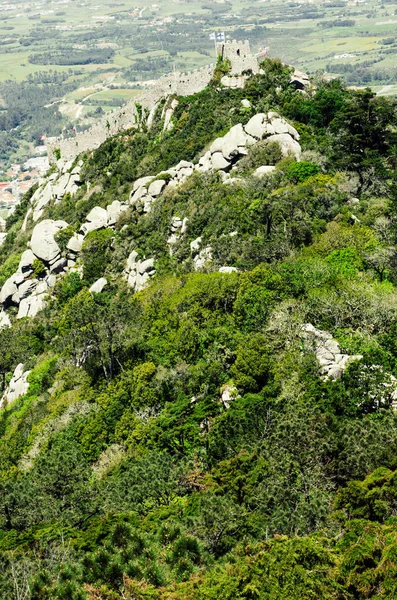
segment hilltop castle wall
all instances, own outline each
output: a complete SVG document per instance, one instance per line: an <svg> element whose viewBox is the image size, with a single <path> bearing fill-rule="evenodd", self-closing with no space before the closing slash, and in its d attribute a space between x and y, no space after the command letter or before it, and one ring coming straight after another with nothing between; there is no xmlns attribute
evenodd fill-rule
<svg viewBox="0 0 397 600"><path fill-rule="evenodd" d="M86 131L77 133L75 137L65 139L61 137L49 141L47 145L49 162L56 162L58 150L62 159L66 161L74 160L80 153L98 148L109 137L138 125L140 117L137 107L138 103L144 109L151 111L161 99L171 95L188 96L202 91L209 83L213 75L214 65L208 65L199 69L186 73L174 72L160 78L153 86L142 91L140 95L126 104L123 108L115 110L109 113ZM233 40L217 45L218 55L230 59L232 66L231 76L240 75L246 71L259 72L259 65L258 58L250 53L249 41L239 42ZM235 76L228 87L241 87L245 84L238 81Z"/></svg>

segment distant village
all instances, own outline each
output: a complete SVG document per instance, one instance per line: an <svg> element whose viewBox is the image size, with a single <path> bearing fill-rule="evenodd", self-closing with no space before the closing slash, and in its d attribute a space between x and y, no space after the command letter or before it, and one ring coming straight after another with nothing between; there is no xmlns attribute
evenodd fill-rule
<svg viewBox="0 0 397 600"><path fill-rule="evenodd" d="M7 170L0 172L0 216L5 219L14 211L22 196L47 172L49 165L47 154L47 145L40 145L35 148L33 156L21 164L11 164Z"/></svg>

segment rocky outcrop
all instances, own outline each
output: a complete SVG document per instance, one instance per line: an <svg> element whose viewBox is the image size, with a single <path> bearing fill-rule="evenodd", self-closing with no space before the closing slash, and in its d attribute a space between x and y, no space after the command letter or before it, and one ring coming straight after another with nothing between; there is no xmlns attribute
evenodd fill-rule
<svg viewBox="0 0 397 600"><path fill-rule="evenodd" d="M64 272L67 268L67 260L61 256L60 248L54 238L56 233L68 225L65 221L44 220L37 224L32 233L30 244L31 248L26 250L22 255L16 272L6 280L0 292L0 301L4 309L11 304L18 306L17 318L34 317L46 306L46 297L50 289L54 287L57 274ZM40 279L33 276L34 270L33 264L37 259L41 260L45 271L40 274ZM9 317L3 319L4 325L8 325Z"/></svg>
<svg viewBox="0 0 397 600"><path fill-rule="evenodd" d="M122 203L118 200L114 200L111 204L107 206L106 210L107 214L107 226L110 227L114 226L117 222L122 214L128 209L128 204Z"/></svg>
<svg viewBox="0 0 397 600"><path fill-rule="evenodd" d="M82 249L85 237L89 232L115 226L121 215L131 206L141 212L148 213L154 201L162 195L166 189L180 185L195 172L220 171L225 182L239 181L230 177L228 173L236 162L248 153L249 147L264 139L278 142L284 153L289 153L300 159L299 133L275 112L255 114L245 126L240 123L234 126L223 136L214 140L209 149L199 160L197 164L183 160L173 167L157 175L140 178L134 183L128 204L115 200L105 208L96 206L88 213L79 233L75 233L67 242L67 254L62 256L60 248L55 239L56 233L69 225L65 221L43 220L34 227L30 243L30 249L25 251L17 271L4 284L0 292L0 303L6 308L10 303L19 306L18 318L34 316L46 306L46 296L54 283L53 278L57 275L81 269L77 264L78 255ZM58 161L60 173L50 175L45 184L32 197L33 219L37 219L51 200L59 201L66 193L76 191L82 162L72 169L72 164ZM153 259L137 260L136 251L129 256L124 274L130 286L136 291L143 289L155 273ZM201 237L190 243L195 270L201 270L210 264L213 258L211 245L201 249ZM188 221L176 216L172 219L170 236L167 241L171 255L175 245L186 231ZM34 261L37 257L43 262L46 272L40 280L36 277L32 278ZM275 168L265 165L254 173L257 177L271 172ZM229 273L235 271L234 267L220 267L220 272ZM96 282L92 290L94 294L100 284ZM243 106L248 109L248 101Z"/></svg>
<svg viewBox="0 0 397 600"><path fill-rule="evenodd" d="M309 87L311 87L309 76L305 73L296 69L295 69L293 74L291 76L290 82L293 87L295 87L295 89L304 91L305 90Z"/></svg>
<svg viewBox="0 0 397 600"><path fill-rule="evenodd" d="M155 176L149 176L138 179L134 184L130 196L130 204L140 212L148 213L151 209L152 203L168 188L172 188L182 184L195 171L201 172L216 171L223 173L228 173L236 162L248 153L249 147L263 140L279 143L283 155L290 155L300 160L301 151L298 132L276 112L255 114L244 127L241 123L232 127L227 134L214 140L208 151L204 153L196 164L182 160L175 166ZM275 167L265 166L255 175L262 176L272 171ZM236 181L225 177L225 182L230 183Z"/></svg>
<svg viewBox="0 0 397 600"><path fill-rule="evenodd" d="M320 374L326 379L339 379L348 365L353 361L362 359L362 355L351 355L343 354L337 341L333 339L330 333L317 329L311 324L307 324L302 327L302 334L307 346L315 352L320 369Z"/></svg>
<svg viewBox="0 0 397 600"><path fill-rule="evenodd" d="M134 185L130 195L130 204L140 212L148 213L151 209L152 203L162 194L166 187L175 187L183 183L194 171L194 164L187 161L182 160L175 166L155 176L144 177L137 180Z"/></svg>
<svg viewBox="0 0 397 600"><path fill-rule="evenodd" d="M24 366L21 362L15 369L11 380L0 401L0 408L17 399L21 397L27 393L29 387L29 383L27 382L27 378L30 372L31 371L24 371Z"/></svg>
<svg viewBox="0 0 397 600"><path fill-rule="evenodd" d="M175 215L172 219L170 228L171 232L170 236L167 241L169 248L170 255L172 256L173 248L178 242L185 233L186 233L187 229L188 219L186 218L182 219Z"/></svg>
<svg viewBox="0 0 397 600"><path fill-rule="evenodd" d="M72 162L66 163L62 161L57 162L58 172L50 175L40 186L33 195L30 201L32 209L32 217L34 222L37 222L41 217L45 209L51 201L59 202L67 193L74 195L80 187L80 173L83 163L81 160L72 170Z"/></svg>
<svg viewBox="0 0 397 600"><path fill-rule="evenodd" d="M169 131L173 128L172 117L179 103L179 101L175 98L173 98L168 108L167 109L167 104L166 106L162 116L164 117L163 131Z"/></svg>
<svg viewBox="0 0 397 600"><path fill-rule="evenodd" d="M140 291L147 286L151 277L155 274L154 263L154 259L152 258L141 260L137 260L138 254L136 251L132 251L127 260L126 267L124 271L124 276L129 286L136 292Z"/></svg>

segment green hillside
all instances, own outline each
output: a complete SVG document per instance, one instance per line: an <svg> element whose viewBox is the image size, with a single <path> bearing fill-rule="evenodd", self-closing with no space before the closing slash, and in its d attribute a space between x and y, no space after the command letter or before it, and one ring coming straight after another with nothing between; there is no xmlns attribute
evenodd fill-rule
<svg viewBox="0 0 397 600"><path fill-rule="evenodd" d="M263 74L251 76L243 90L219 88L220 68L210 86L197 95L181 98L172 116L172 129L164 130L164 105L158 106L153 125L121 133L67 167L70 174L82 160L78 191L47 203L39 220L65 221L55 236L63 261L71 260L67 242L84 227L89 213L119 200L125 208L116 222L87 232L73 268L63 270L46 297L45 308L34 317L17 318L15 301L4 301L4 309L13 326L0 329L0 369L3 393L21 362L29 385L25 395L3 403L0 413L0 599L5 600L285 600L397 598L397 101L366 91L347 90L341 82L314 81L315 86L303 93L290 85L290 70L277 61L264 61ZM235 125L247 126L257 114L267 115L271 127L286 127L301 145L300 161L271 138L253 142L231 158L232 171L188 169L181 185L170 185L173 167L182 161L195 162ZM0 250L0 285L10 279L33 238L32 189L7 222L7 236ZM165 186L147 209L129 200L135 181L148 175ZM32 264L32 277L41 283L49 267L37 257ZM106 283L97 294L89 288L104 276ZM138 289L139 273L146 277Z"/></svg>

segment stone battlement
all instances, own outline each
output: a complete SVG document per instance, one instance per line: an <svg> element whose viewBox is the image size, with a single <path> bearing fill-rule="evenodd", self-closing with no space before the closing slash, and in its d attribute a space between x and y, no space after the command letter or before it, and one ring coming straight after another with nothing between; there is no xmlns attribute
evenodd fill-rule
<svg viewBox="0 0 397 600"><path fill-rule="evenodd" d="M190 96L203 90L209 83L213 75L214 65L208 65L188 72L173 72L159 78L153 86L143 89L139 96L129 102L123 107L108 113L89 129L78 133L74 137L66 139L59 137L47 143L49 162L56 162L59 150L61 158L67 161L73 160L82 152L93 150L99 147L109 137L133 127L137 127L141 118L140 110L138 106L149 111L148 126L152 121L156 107L162 99L172 95L183 96ZM229 59L232 65L231 76L238 76L248 72L259 73L259 56L252 55L248 41L227 40L223 43L217 43L218 56ZM230 84L224 87L241 87L243 83L238 86L234 77Z"/></svg>

